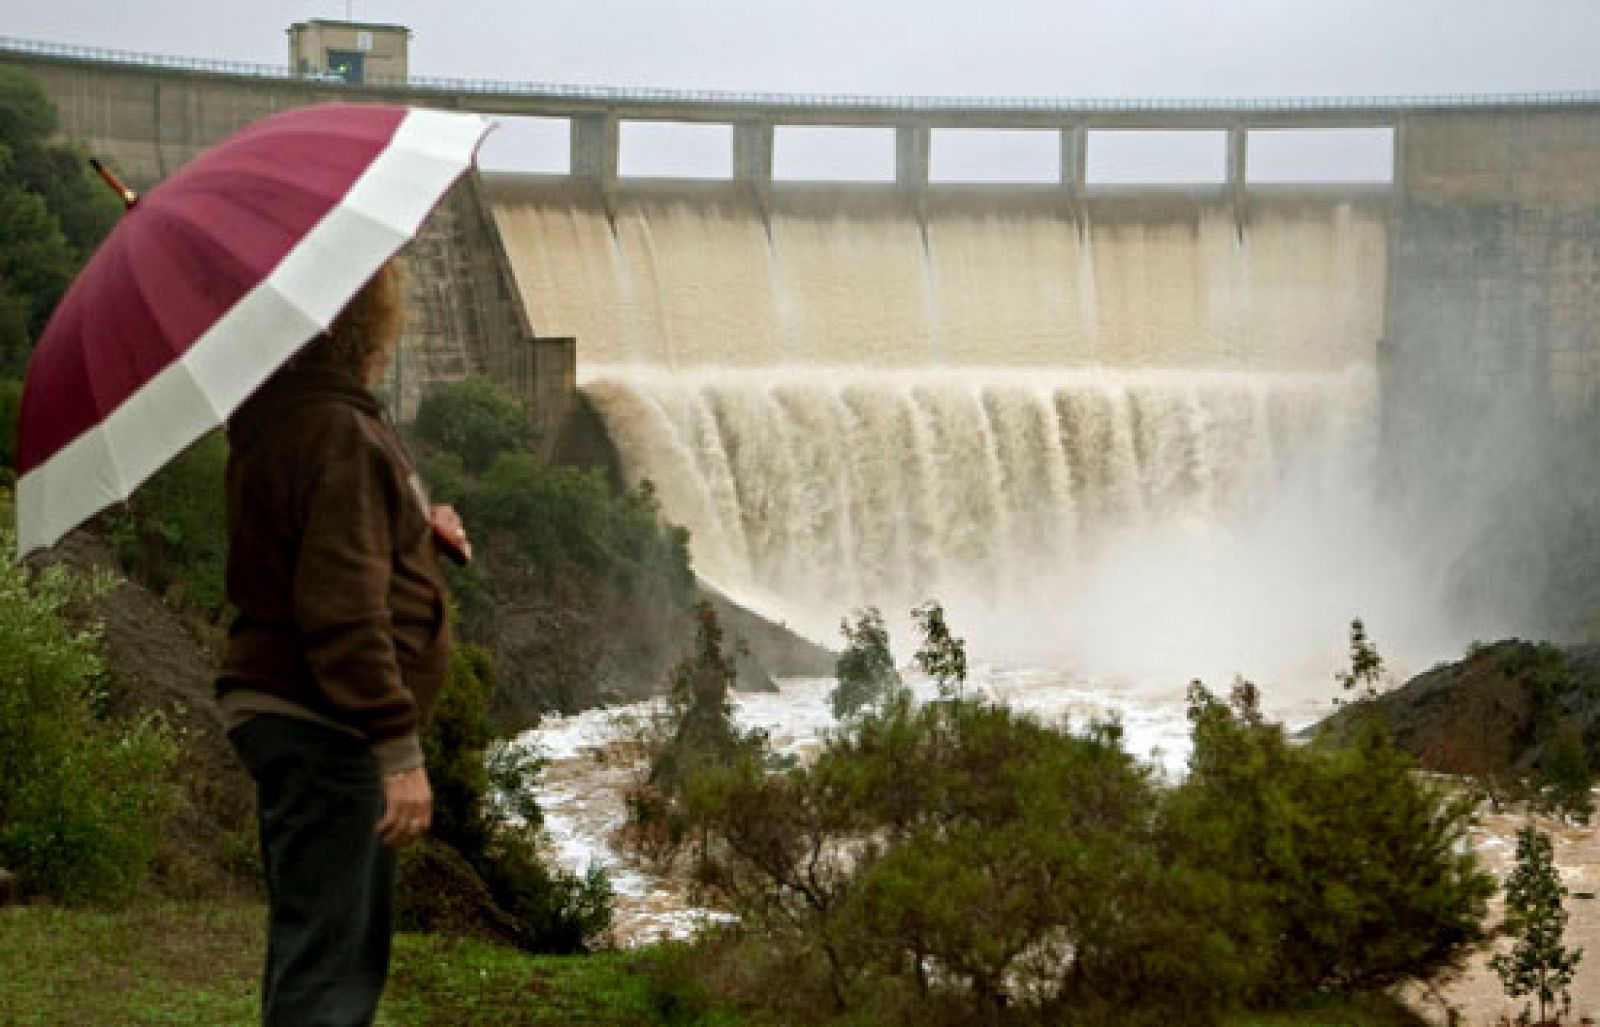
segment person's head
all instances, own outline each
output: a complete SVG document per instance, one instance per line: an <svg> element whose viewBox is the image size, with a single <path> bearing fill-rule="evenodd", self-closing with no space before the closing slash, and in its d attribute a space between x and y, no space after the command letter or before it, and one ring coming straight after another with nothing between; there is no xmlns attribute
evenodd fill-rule
<svg viewBox="0 0 1600 1027"><path fill-rule="evenodd" d="M392 361L403 328L405 311L403 270L398 257L385 263L351 300L334 320L327 333L309 345L303 352L303 359L334 364L354 373L369 386L376 385Z"/></svg>

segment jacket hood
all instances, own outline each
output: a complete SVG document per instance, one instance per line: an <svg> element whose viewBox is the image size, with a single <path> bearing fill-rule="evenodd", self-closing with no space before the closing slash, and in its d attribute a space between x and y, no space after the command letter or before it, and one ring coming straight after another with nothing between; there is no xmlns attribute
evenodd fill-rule
<svg viewBox="0 0 1600 1027"><path fill-rule="evenodd" d="M229 446L242 450L249 448L284 417L291 416L296 409L314 403L339 402L348 404L375 418L383 418L382 407L370 390L351 370L329 363L292 363L280 370L240 407L228 421Z"/></svg>

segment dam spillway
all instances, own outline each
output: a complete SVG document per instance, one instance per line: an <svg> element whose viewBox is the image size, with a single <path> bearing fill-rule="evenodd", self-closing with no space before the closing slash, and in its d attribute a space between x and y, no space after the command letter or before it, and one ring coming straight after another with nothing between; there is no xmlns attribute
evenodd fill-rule
<svg viewBox="0 0 1600 1027"><path fill-rule="evenodd" d="M604 206L541 182L496 177L486 191L526 310L541 329L582 339L580 387L600 417L629 480L651 479L668 516L689 528L699 573L737 597L816 636L826 636L849 609L873 603L894 614L936 596L984 634L989 619L1066 608L1096 567L1129 539L1186 536L1199 545L1249 531L1288 486L1339 470L1369 481L1376 436L1375 344L1381 332L1386 243L1384 207L1371 199L1262 205L1243 231L1225 202L1111 200L1085 220L1051 202L904 204L866 194L803 192L759 206L738 195L627 194ZM1051 645L1076 649L1072 639L1046 629Z"/></svg>
<svg viewBox="0 0 1600 1027"><path fill-rule="evenodd" d="M1382 329L1387 216L1381 202L1286 202L1258 205L1243 231L1227 203L1111 201L1087 220L1074 218L1057 203L959 204L908 214L896 201L845 201L825 193L757 206L737 198L629 195L608 209L553 188L492 178L490 200L528 316L542 333L579 337L585 365L633 364L684 368L787 365L1091 367L1328 371L1371 360Z"/></svg>

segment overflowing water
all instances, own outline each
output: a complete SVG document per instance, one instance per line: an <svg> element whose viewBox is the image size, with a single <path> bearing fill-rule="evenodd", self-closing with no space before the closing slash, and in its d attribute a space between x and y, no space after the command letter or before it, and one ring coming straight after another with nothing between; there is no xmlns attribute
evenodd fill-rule
<svg viewBox="0 0 1600 1027"><path fill-rule="evenodd" d="M632 479L651 478L670 516L691 528L698 571L734 596L818 638L830 637L842 613L876 604L894 619L930 596L939 598L989 657L1042 659L1098 676L1235 674L1326 677L1351 615L1410 621L1397 553L1384 550L1372 512L1376 382L1365 368L1336 373L935 370L916 371L809 368L730 371L601 368L585 382Z"/></svg>

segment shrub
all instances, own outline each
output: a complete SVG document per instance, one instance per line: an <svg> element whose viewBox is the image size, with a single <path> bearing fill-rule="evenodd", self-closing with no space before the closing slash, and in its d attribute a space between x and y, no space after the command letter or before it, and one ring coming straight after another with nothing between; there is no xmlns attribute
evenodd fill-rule
<svg viewBox="0 0 1600 1027"><path fill-rule="evenodd" d="M745 943L778 973L804 975L809 982L794 997L884 1022L925 1023L931 1009L954 1022L1012 1022L1015 1017L1072 1017L1074 1022L1134 1022L1134 1011L1214 1001L1213 979L1227 976L1234 950L1218 945L1196 914L1203 904L1161 866L1155 842L1160 796L1149 775L1123 751L1116 725L1096 724L1079 734L1055 728L1002 706L968 698L918 706L900 691L830 740L812 766L771 775L752 757L707 768L692 779L684 800L693 824L709 836L697 870L702 885L739 915ZM766 978L767 1001L794 1016L798 1011Z"/></svg>
<svg viewBox="0 0 1600 1027"><path fill-rule="evenodd" d="M103 665L95 629L73 630L63 615L64 606L86 598L89 585L57 566L35 573L8 560L0 562L0 862L15 871L29 891L66 903L117 905L131 898L143 880L162 837L162 818L178 801L167 774L178 753L174 735L158 716L117 719L104 715ZM0 530L0 549L14 552L15 540L10 530Z"/></svg>
<svg viewBox="0 0 1600 1027"><path fill-rule="evenodd" d="M1542 811L1560 816L1580 825L1587 825L1594 812L1592 789L1595 778L1581 731L1571 717L1565 717L1551 730L1534 783L1535 806Z"/></svg>
<svg viewBox="0 0 1600 1027"><path fill-rule="evenodd" d="M1211 911L1194 875L1175 874L1162 864L1160 789L1122 748L1120 727L1100 722L1074 733L994 703L958 697L967 675L964 645L950 633L936 603L917 611L923 629L922 666L939 680L944 700L920 706L901 688L849 720L809 767L769 773L770 761L757 746L691 766L679 790L683 833L699 832L698 882L741 918L735 945L714 944L715 965L739 964L734 984L791 1019L845 1010L871 1022L1020 1022L1029 1019L1125 1023L1210 1009L1231 993L1215 984L1232 976L1240 954L1207 925Z"/></svg>
<svg viewBox="0 0 1600 1027"><path fill-rule="evenodd" d="M0 487L10 488L14 483L15 475L17 432L22 391L22 381L0 378ZM0 311L0 321L4 320L4 314ZM0 326L0 335L5 330Z"/></svg>
<svg viewBox="0 0 1600 1027"><path fill-rule="evenodd" d="M412 429L413 434L429 446L454 456L469 473L482 474L499 455L530 449L534 440L532 425L523 408L514 398L484 377L470 377L459 382L433 389L421 400Z"/></svg>
<svg viewBox="0 0 1600 1027"><path fill-rule="evenodd" d="M470 567L451 572L451 582L460 602L464 635L492 647L506 685L494 698L494 715L505 723L530 724L542 709L574 710L635 689L638 682L657 679L678 657L695 590L686 531L663 522L650 484L618 492L600 471L551 466L538 455L525 413L515 400L484 379L472 379L436 390L425 399L410 435L418 465L438 501L457 504L483 559Z"/></svg>
<svg viewBox="0 0 1600 1027"><path fill-rule="evenodd" d="M19 68L0 68L0 376L17 377L24 370L32 345L42 331L51 312L85 258L117 218L120 206L102 184L92 181L86 165L74 151L48 143L57 125L56 113L37 79Z"/></svg>
<svg viewBox="0 0 1600 1027"><path fill-rule="evenodd" d="M1174 792L1169 807L1172 831L1181 839L1179 857L1196 874L1221 872L1236 897L1234 922L1224 925L1242 947L1257 948L1267 956L1266 972L1249 992L1256 1001L1292 998L1323 990L1363 991L1430 976L1457 964L1485 938L1482 922L1494 881L1479 871L1463 840L1471 815L1471 800L1449 797L1419 778L1378 721L1362 721L1348 747L1291 745L1281 726L1262 719L1253 686L1236 687L1231 704L1218 699L1197 682L1189 693L1194 745L1188 778Z"/></svg>

